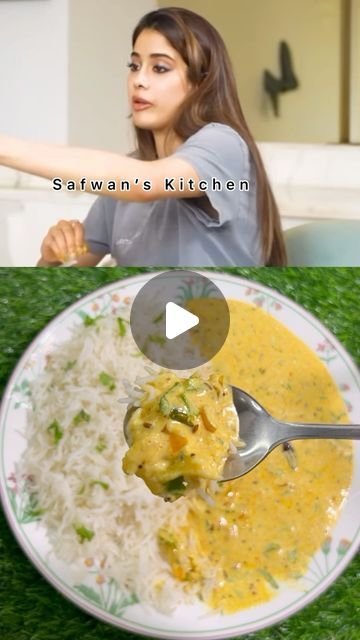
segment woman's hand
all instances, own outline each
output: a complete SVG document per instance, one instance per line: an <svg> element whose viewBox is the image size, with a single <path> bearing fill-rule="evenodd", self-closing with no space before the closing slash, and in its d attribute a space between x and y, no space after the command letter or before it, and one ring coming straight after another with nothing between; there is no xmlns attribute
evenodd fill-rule
<svg viewBox="0 0 360 640"><path fill-rule="evenodd" d="M70 260L77 260L75 259L89 252L85 242L84 229L83 224L76 220L70 221L62 220L54 226L50 228L41 245L41 258L38 265L57 265Z"/></svg>

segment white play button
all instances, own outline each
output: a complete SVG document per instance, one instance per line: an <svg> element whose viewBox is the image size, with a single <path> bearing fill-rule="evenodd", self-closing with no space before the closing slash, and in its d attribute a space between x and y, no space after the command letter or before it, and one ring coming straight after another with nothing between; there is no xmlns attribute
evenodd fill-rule
<svg viewBox="0 0 360 640"><path fill-rule="evenodd" d="M172 370L186 370L198 368L213 358L225 342L230 324L230 315L228 306L223 294L217 285L202 274L184 269L174 269L167 272L139 276L139 284L145 281L134 297L130 314L131 333L140 352L149 360L158 366Z"/></svg>
<svg viewBox="0 0 360 640"><path fill-rule="evenodd" d="M195 315L176 304L169 301L166 305L166 338L171 340L191 329L199 324L199 318Z"/></svg>

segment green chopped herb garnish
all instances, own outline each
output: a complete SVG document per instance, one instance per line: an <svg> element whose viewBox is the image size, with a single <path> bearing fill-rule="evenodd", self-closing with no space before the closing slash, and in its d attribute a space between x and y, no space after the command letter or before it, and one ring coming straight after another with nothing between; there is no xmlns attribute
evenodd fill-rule
<svg viewBox="0 0 360 640"><path fill-rule="evenodd" d="M166 545L172 549L176 549L176 543L173 533L165 529L161 529L160 531L159 529L158 536L159 542Z"/></svg>
<svg viewBox="0 0 360 640"><path fill-rule="evenodd" d="M86 540L87 540L91 541L93 538L95 534L94 532L88 529L85 526L81 525L77 527L75 525L74 527L76 532L80 538L80 542L81 544Z"/></svg>
<svg viewBox="0 0 360 640"><path fill-rule="evenodd" d="M163 318L165 314L165 312L161 312L159 315L154 318L152 322L155 324L159 323Z"/></svg>
<svg viewBox="0 0 360 640"><path fill-rule="evenodd" d="M185 393L180 393L179 395L175 395L176 400L169 401L170 392L171 394L171 398L175 397L173 393L176 388L184 389L184 384L177 382L170 387L161 397L159 403L159 407L162 414L167 417L192 427L197 424L196 417L199 413L197 407L193 407ZM184 404L177 404L180 400Z"/></svg>
<svg viewBox="0 0 360 640"><path fill-rule="evenodd" d="M258 369L260 374L262 374L262 375L266 373L266 369L262 367L261 367Z"/></svg>
<svg viewBox="0 0 360 640"><path fill-rule="evenodd" d="M198 378L194 375L193 375L188 378L188 379L184 380L184 385L187 391L195 391L202 390L205 388L205 384Z"/></svg>
<svg viewBox="0 0 360 640"><path fill-rule="evenodd" d="M117 321L119 330L119 334L121 337L125 336L126 332L126 326L125 321L123 318L119 317L117 317Z"/></svg>
<svg viewBox="0 0 360 640"><path fill-rule="evenodd" d="M165 394L160 398L159 407L161 412L164 416L168 416L169 415L171 410L171 406Z"/></svg>
<svg viewBox="0 0 360 640"><path fill-rule="evenodd" d="M101 481L99 480L93 480L95 481L91 481L90 486L98 485L102 487L102 488L106 490L109 489L109 484Z"/></svg>
<svg viewBox="0 0 360 640"><path fill-rule="evenodd" d="M182 400L187 411L190 412L190 405L187 397L185 393L181 393L180 396L181 400Z"/></svg>
<svg viewBox="0 0 360 640"><path fill-rule="evenodd" d="M76 360L72 361L68 361L64 368L65 373L66 372L70 370L75 366L76 362Z"/></svg>
<svg viewBox="0 0 360 640"><path fill-rule="evenodd" d="M274 551L276 551L280 549L280 545L276 543L271 543L267 545L264 550L264 553L268 553Z"/></svg>
<svg viewBox="0 0 360 640"><path fill-rule="evenodd" d="M166 490L167 492L178 493L182 493L182 491L186 488L186 484L184 482L184 478L183 476L179 476L169 481L165 484Z"/></svg>
<svg viewBox="0 0 360 640"><path fill-rule="evenodd" d="M185 407L176 407L171 410L169 415L170 419L171 419L187 425L193 427L197 424L196 416L189 413L188 409Z"/></svg>
<svg viewBox="0 0 360 640"><path fill-rule="evenodd" d="M54 440L55 444L56 444L60 441L63 436L63 432L57 420L54 420L47 429L48 432L53 432Z"/></svg>
<svg viewBox="0 0 360 640"><path fill-rule="evenodd" d="M104 436L100 435L98 439L98 443L95 448L96 450L97 451L101 453L101 452L105 450L107 446L106 443Z"/></svg>
<svg viewBox="0 0 360 640"><path fill-rule="evenodd" d="M156 334L153 334L148 336L148 340L156 344L163 345L165 344L166 340L165 338L161 336Z"/></svg>
<svg viewBox="0 0 360 640"><path fill-rule="evenodd" d="M101 372L99 376L99 380L104 386L108 387L110 391L113 391L116 387L116 383L114 378L110 375L105 372Z"/></svg>
<svg viewBox="0 0 360 640"><path fill-rule="evenodd" d="M193 405L188 396L184 393L180 396L183 401L189 413L195 416L199 415L199 410L197 406Z"/></svg>
<svg viewBox="0 0 360 640"><path fill-rule="evenodd" d="M169 415L172 408L175 408L170 403L167 397L169 393L175 389L177 387L182 387L181 383L176 382L162 395L159 402L159 406L160 410L163 414L163 415L167 416Z"/></svg>
<svg viewBox="0 0 360 640"><path fill-rule="evenodd" d="M265 569L258 569L259 572L273 588L278 589L279 587L278 583L276 581L270 572L269 572Z"/></svg>
<svg viewBox="0 0 360 640"><path fill-rule="evenodd" d="M214 526L210 521L206 519L205 522L205 526L208 531L212 531L214 530Z"/></svg>
<svg viewBox="0 0 360 640"><path fill-rule="evenodd" d="M288 557L289 561L294 562L297 560L297 550L296 548L289 551L288 552Z"/></svg>
<svg viewBox="0 0 360 640"><path fill-rule="evenodd" d="M95 325L97 321L103 317L102 315L97 315L99 316L92 317L87 314L84 314L83 317L83 321L85 326L91 326Z"/></svg>
<svg viewBox="0 0 360 640"><path fill-rule="evenodd" d="M292 470L296 470L298 465L297 462L297 458L296 453L293 446L288 442L284 442L282 446L282 450Z"/></svg>
<svg viewBox="0 0 360 640"><path fill-rule="evenodd" d="M91 418L89 414L87 413L82 409L78 412L78 413L73 419L73 420L72 424L76 426L80 424L85 422L89 422Z"/></svg>

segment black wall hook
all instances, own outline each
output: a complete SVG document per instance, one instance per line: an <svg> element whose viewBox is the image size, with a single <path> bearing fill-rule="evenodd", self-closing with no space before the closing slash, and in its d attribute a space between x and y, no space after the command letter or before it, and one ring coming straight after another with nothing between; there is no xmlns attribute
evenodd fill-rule
<svg viewBox="0 0 360 640"><path fill-rule="evenodd" d="M265 91L270 97L273 110L276 117L279 117L279 95L288 91L294 90L299 87L299 83L293 69L291 52L289 46L285 41L280 41L279 52L281 75L279 79L267 70L264 71L263 78L263 84Z"/></svg>

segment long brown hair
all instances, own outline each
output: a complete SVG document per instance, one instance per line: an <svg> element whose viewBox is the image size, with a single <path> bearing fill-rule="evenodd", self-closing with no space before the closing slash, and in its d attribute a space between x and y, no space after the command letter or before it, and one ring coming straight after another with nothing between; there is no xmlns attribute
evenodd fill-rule
<svg viewBox="0 0 360 640"><path fill-rule="evenodd" d="M179 137L186 140L208 123L216 122L228 125L238 132L247 144L255 165L257 182L257 208L261 230L263 260L266 265L282 266L286 264L286 251L282 233L279 213L264 167L260 154L247 125L239 100L232 64L224 42L217 30L203 17L187 9L172 7L153 11L145 15L135 28L132 39L133 47L143 29L153 29L161 33L181 56L188 68L188 78L194 88L185 99L175 117L172 128ZM135 127L140 157L147 160L156 159L155 141L151 131Z"/></svg>

